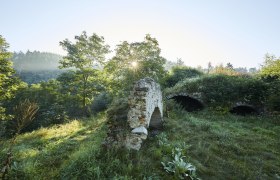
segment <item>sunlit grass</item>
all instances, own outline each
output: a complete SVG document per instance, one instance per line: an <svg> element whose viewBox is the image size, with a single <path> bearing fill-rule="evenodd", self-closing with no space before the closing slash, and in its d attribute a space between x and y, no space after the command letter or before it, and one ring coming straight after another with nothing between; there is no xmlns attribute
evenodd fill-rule
<svg viewBox="0 0 280 180"><path fill-rule="evenodd" d="M159 137L149 137L143 144L142 148L139 152L127 150L123 148L104 148L102 144L107 132L105 116L103 115L89 119L75 120L66 124L58 125L48 128L43 128L30 133L26 133L19 136L14 150L14 161L9 176L12 179L119 179L174 179L174 176L164 171L161 162L167 162L171 160L172 148L177 147L182 148L187 161L196 166L198 177L206 179L276 179L280 173L280 143L278 138L280 131L280 122L278 117L256 116L250 116L244 117L227 114L223 115L215 114L206 111L197 113L188 113L181 111L175 111L170 113L170 117L165 119L164 129L161 135L165 134L166 138L164 145L158 145ZM6 148L1 149L0 156L2 161L7 149L8 141L0 145Z"/></svg>
<svg viewBox="0 0 280 180"><path fill-rule="evenodd" d="M278 177L280 170L280 143L278 139L280 123L279 117L253 116L246 116L246 117L230 115L219 115L207 112L200 112L198 113L189 113L172 114L170 121L167 125L168 133L171 142L174 143L183 141L187 144L191 145L187 150L189 157L198 168L199 175L204 179L221 179L225 178L242 179L253 179L262 178L260 179L274 178ZM171 130L173 126L175 130Z"/></svg>
<svg viewBox="0 0 280 180"><path fill-rule="evenodd" d="M63 164L67 164L67 161L77 154L81 150L86 149L90 146L95 146L95 149L100 146L101 140L105 135L103 126L105 120L103 115L92 119L75 120L68 123L47 128L42 128L38 130L18 136L14 150L13 148L14 161L11 168L13 169L9 175L12 177L31 179L54 178L59 176L59 171ZM3 148L1 152L1 159L3 159L7 150L9 141L3 143Z"/></svg>

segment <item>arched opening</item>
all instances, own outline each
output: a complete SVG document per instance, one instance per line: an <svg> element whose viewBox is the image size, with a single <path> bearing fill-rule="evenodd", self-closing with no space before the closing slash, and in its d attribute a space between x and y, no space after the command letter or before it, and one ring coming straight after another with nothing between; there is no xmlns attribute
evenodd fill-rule
<svg viewBox="0 0 280 180"><path fill-rule="evenodd" d="M233 107L230 111L230 113L244 116L247 115L259 114L258 113L258 111L253 106L247 105L240 105Z"/></svg>
<svg viewBox="0 0 280 180"><path fill-rule="evenodd" d="M157 106L154 110L154 111L151 117L149 125L149 129L161 129L162 127L162 117L160 111L158 107Z"/></svg>
<svg viewBox="0 0 280 180"><path fill-rule="evenodd" d="M173 99L178 103L183 106L184 109L189 112L202 110L204 107L204 105L198 100L189 96L185 96L177 95L179 96L175 96L170 99Z"/></svg>

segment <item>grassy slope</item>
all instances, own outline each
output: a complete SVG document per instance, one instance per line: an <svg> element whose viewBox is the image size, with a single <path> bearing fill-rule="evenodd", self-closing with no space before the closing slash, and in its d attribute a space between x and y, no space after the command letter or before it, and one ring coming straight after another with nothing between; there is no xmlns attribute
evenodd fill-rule
<svg viewBox="0 0 280 180"><path fill-rule="evenodd" d="M177 121L170 121L167 128L171 143L182 142L182 141L191 146L186 148L187 154L193 164L195 164L198 169L198 175L204 179L258 179L277 178L276 174L280 175L280 143L279 139L280 129L280 119L276 117L244 117L229 115L215 115L204 112L205 113L189 114L183 114L179 117L173 114L173 117L177 117Z"/></svg>
<svg viewBox="0 0 280 180"><path fill-rule="evenodd" d="M103 149L101 143L106 134L105 117L101 116L92 119L84 120L76 120L67 124L39 130L19 136L14 152L14 162L13 169L9 175L12 179L16 178L25 179L103 179L107 178L124 179L140 179L147 178L154 179L171 179L175 177L165 172L162 167L161 162L171 161L172 148L180 146L187 157L187 160L196 166L198 177L205 179L276 179L280 172L280 142L278 139L280 132L280 122L279 118L263 117L240 117L229 115L215 115L207 112L199 113L186 113L178 111L170 113L170 118L166 118L165 131L159 136L166 135L165 144L160 146L158 143L159 137L149 137L149 140L145 141L141 150L138 152L112 148L108 150ZM0 160L3 159L6 149L1 148L0 155ZM1 147L7 147L7 142L2 142Z"/></svg>

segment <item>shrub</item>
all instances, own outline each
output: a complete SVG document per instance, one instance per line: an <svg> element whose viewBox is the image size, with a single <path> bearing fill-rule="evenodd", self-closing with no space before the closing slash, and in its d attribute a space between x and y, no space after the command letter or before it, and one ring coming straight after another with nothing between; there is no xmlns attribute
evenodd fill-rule
<svg viewBox="0 0 280 180"><path fill-rule="evenodd" d="M203 101L208 106L214 110L216 106L219 109L225 109L229 108L238 102L246 103L257 106L262 106L265 101L267 86L262 80L256 78L245 76L238 76L216 75L210 75L198 78L192 79L187 79L178 83L177 85L171 88L166 89L165 93L168 94L180 93L182 92L190 94L200 94Z"/></svg>
<svg viewBox="0 0 280 180"><path fill-rule="evenodd" d="M163 83L165 87L171 87L178 83L178 82L183 80L187 78L191 78L198 77L204 74L200 71L196 69L188 67L176 66L174 67L173 67L171 71L167 76L164 81L164 83Z"/></svg>
<svg viewBox="0 0 280 180"><path fill-rule="evenodd" d="M266 104L269 111L276 112L280 112L280 90L279 92L280 86L280 80L276 80L269 82L268 85L267 97Z"/></svg>
<svg viewBox="0 0 280 180"><path fill-rule="evenodd" d="M64 96L60 93L57 90L59 86L58 82L52 79L51 81L38 84L33 84L32 86L28 87L18 90L18 91L14 99L7 104L7 109L10 114L13 114L13 107L18 104L25 99L29 99L29 100L38 104L39 108L37 115L30 125L22 130L25 131L31 131L43 126L44 127L54 124L62 123L67 120L68 120L68 116L66 114L66 109L64 103Z"/></svg>
<svg viewBox="0 0 280 180"><path fill-rule="evenodd" d="M102 93L95 97L95 98L91 106L91 111L94 115L95 114L102 111L106 110L111 102L112 102L112 98L108 94L104 92L105 93Z"/></svg>

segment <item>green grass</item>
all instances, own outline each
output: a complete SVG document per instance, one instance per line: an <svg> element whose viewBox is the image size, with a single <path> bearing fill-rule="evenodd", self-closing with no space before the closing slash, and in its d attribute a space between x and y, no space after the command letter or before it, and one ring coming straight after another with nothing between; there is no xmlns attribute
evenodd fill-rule
<svg viewBox="0 0 280 180"><path fill-rule="evenodd" d="M115 148L107 149L102 146L103 140L106 136L107 129L105 116L103 115L89 119L77 120L61 125L54 126L49 128L43 128L33 132L23 134L19 136L13 152L14 154L12 169L9 174L10 179L176 179L175 176L164 171L161 162L168 162L172 160L172 150L175 147L180 147L188 162L192 163L197 169L197 176L202 179L279 179L280 173L280 143L279 139L280 129L280 121L279 117L266 117L250 116L246 117L234 116L229 114L223 115L219 115L208 112L188 113L177 110L170 113L170 117L165 119L164 131L157 137L150 137L143 144L142 149L138 152ZM0 160L3 161L8 145L8 141L3 141L0 145Z"/></svg>
<svg viewBox="0 0 280 180"><path fill-rule="evenodd" d="M279 117L257 117L255 116L243 117L231 115L217 115L206 112L201 113L195 113L189 114L183 113L179 116L175 114L172 115L171 119L166 128L168 132L169 140L173 143L179 143L183 141L190 146L186 151L190 160L198 168L198 176L204 179L273 179L280 175L280 143L279 139L280 129L280 121Z"/></svg>

